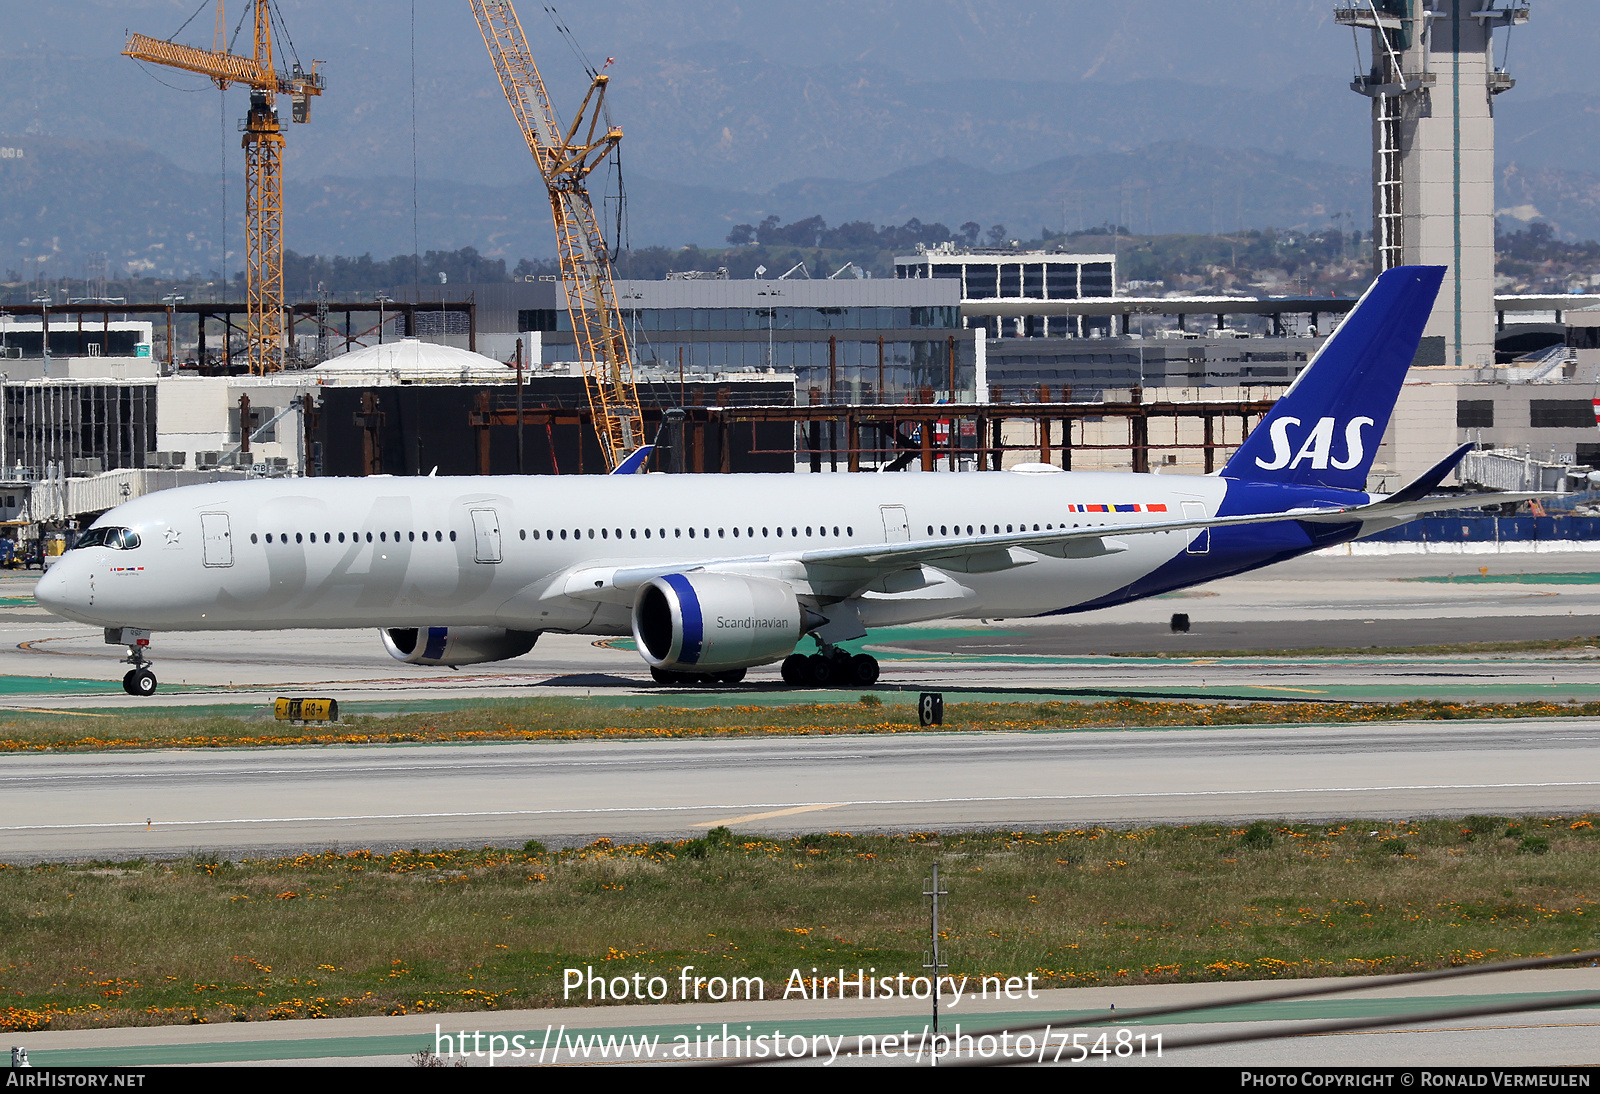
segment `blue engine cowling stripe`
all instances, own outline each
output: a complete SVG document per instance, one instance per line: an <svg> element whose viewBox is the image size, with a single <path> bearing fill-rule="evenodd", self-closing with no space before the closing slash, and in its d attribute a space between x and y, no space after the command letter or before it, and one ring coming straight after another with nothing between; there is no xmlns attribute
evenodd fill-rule
<svg viewBox="0 0 1600 1094"><path fill-rule="evenodd" d="M426 643L423 654L424 660L437 660L444 655L448 634L448 627L430 627L428 630Z"/></svg>
<svg viewBox="0 0 1600 1094"><path fill-rule="evenodd" d="M685 576L677 573L663 576L664 581L672 588L677 595L680 607L683 635L678 661L683 664L696 664L702 651L703 641L703 624L701 607L692 585Z"/></svg>

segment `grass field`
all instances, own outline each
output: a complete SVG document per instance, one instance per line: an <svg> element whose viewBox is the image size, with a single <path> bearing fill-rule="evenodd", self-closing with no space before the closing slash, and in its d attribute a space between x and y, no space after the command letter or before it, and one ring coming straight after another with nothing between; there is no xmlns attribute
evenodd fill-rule
<svg viewBox="0 0 1600 1094"><path fill-rule="evenodd" d="M506 700L458 710L384 716L353 716L336 724L299 726L260 719L169 712L83 717L44 715L16 717L0 724L0 753L121 749L292 746L342 744L666 738L851 733L921 732L911 702L886 703L870 693L854 703L706 706L620 706L579 699ZM943 732L1061 730L1154 727L1402 722L1494 718L1600 717L1600 703L1463 703L1436 701L1377 703L1299 701L1229 702L1118 700L1095 702L946 704Z"/></svg>
<svg viewBox="0 0 1600 1094"><path fill-rule="evenodd" d="M1600 947L1600 841L1591 818L1475 818L1394 824L1204 826L888 837L824 833L778 842L717 830L698 840L547 852L541 848L414 851L383 855L348 849L273 860L51 864L0 869L0 1030L453 1011L560 1004L564 969L592 966L602 975L676 978L688 964L700 975L761 977L768 998L780 996L792 970L876 969L878 975L919 974L928 929L923 880L937 858L950 895L942 910L945 951L956 975L1036 976L1042 986L1370 974Z"/></svg>

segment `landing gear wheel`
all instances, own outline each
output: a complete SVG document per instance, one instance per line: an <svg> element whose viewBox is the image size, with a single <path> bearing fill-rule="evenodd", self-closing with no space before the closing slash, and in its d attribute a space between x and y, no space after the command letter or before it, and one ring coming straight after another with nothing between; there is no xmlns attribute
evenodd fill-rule
<svg viewBox="0 0 1600 1094"><path fill-rule="evenodd" d="M743 681L747 669L739 668L718 672L712 675L712 679L715 683L725 685L736 685Z"/></svg>
<svg viewBox="0 0 1600 1094"><path fill-rule="evenodd" d="M677 686L680 682L680 677L676 674L667 671L658 667L651 667L650 671L653 679L656 683L666 686Z"/></svg>
<svg viewBox="0 0 1600 1094"><path fill-rule="evenodd" d="M875 658L866 654L859 654L850 658L846 665L850 681L857 686L869 687L875 684L879 678L880 670L879 664Z"/></svg>
<svg viewBox="0 0 1600 1094"><path fill-rule="evenodd" d="M806 683L816 687L826 687L833 683L838 675L833 660L827 656L818 654L808 657L806 669Z"/></svg>
<svg viewBox="0 0 1600 1094"><path fill-rule="evenodd" d="M783 661L781 668L781 677L786 684L798 687L808 683L807 670L811 657L801 654L792 654Z"/></svg>
<svg viewBox="0 0 1600 1094"><path fill-rule="evenodd" d="M126 691L131 695L142 697L147 697L154 694L157 689L158 682L153 672L145 668L140 668L131 671L125 675L123 683Z"/></svg>

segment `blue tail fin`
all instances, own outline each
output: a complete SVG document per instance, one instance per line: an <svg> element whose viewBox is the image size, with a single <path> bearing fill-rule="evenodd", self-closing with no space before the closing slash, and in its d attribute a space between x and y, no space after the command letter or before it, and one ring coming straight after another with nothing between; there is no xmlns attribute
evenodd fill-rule
<svg viewBox="0 0 1600 1094"><path fill-rule="evenodd" d="M1363 490L1369 471L1442 281L1445 267L1410 266L1394 268L1382 273L1298 378L1222 469L1224 476L1243 480Z"/></svg>
<svg viewBox="0 0 1600 1094"><path fill-rule="evenodd" d="M655 445L643 445L636 449L621 461L609 474L616 475L638 474L642 472L654 449Z"/></svg>

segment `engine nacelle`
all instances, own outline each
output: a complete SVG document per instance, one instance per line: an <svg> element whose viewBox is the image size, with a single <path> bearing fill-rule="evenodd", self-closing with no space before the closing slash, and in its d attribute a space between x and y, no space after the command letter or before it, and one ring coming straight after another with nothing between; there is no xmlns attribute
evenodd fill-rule
<svg viewBox="0 0 1600 1094"><path fill-rule="evenodd" d="M647 581L635 597L631 624L640 654L652 668L711 671L751 666L779 660L791 653L802 635L803 610L790 586L776 580L723 574L696 573L667 575Z"/></svg>
<svg viewBox="0 0 1600 1094"><path fill-rule="evenodd" d="M380 632L384 646L392 657L407 664L455 666L497 661L518 657L530 651L537 641L538 632L506 630L499 627L437 627L384 630Z"/></svg>

